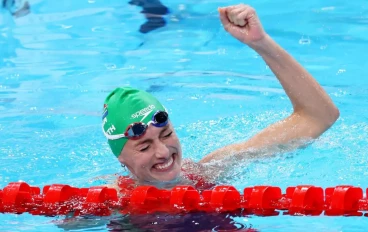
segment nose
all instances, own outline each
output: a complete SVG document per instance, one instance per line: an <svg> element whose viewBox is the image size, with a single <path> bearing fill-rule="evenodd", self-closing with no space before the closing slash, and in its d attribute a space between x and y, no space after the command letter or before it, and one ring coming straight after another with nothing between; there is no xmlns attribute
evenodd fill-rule
<svg viewBox="0 0 368 232"><path fill-rule="evenodd" d="M168 147L167 148L166 144L162 143L161 141L157 141L156 143L155 150L155 156L160 159L167 159L170 155L170 153Z"/></svg>

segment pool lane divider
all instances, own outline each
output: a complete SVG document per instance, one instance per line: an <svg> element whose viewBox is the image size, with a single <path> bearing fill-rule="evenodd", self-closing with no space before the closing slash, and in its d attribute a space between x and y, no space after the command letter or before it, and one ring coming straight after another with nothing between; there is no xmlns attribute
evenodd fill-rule
<svg viewBox="0 0 368 232"><path fill-rule="evenodd" d="M174 214L196 212L233 212L242 215L272 216L281 215L301 216L305 215L312 216L368 216L368 208L367 189L364 197L363 188L346 185L341 185L334 187L323 188L310 185L301 185L293 187L287 187L284 194L279 186L261 186L245 187L241 193L232 186L222 185L216 186L209 190L199 191L192 186L177 186L169 190L159 189L153 186L141 186L131 189L128 194L121 195L116 189L103 186L97 186L86 188L78 188L67 185L59 184L45 185L42 190L38 187L31 186L25 182L11 182L0 191L0 212L5 213L41 215L49 216L66 215L78 216L83 215L108 216L115 213L128 214L147 214L157 212L165 212Z"/></svg>

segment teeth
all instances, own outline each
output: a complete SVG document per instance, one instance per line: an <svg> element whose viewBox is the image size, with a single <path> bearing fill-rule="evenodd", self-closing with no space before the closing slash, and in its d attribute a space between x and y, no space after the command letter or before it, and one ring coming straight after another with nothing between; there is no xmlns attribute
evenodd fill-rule
<svg viewBox="0 0 368 232"><path fill-rule="evenodd" d="M173 157L171 156L167 162L162 164L157 164L156 163L155 168L160 170L168 168L173 162Z"/></svg>

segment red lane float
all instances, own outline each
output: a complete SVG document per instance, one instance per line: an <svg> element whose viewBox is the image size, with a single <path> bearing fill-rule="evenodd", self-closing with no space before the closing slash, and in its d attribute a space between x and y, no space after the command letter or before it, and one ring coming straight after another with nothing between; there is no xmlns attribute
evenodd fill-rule
<svg viewBox="0 0 368 232"><path fill-rule="evenodd" d="M78 188L60 184L44 186L41 192L39 187L31 186L24 182L14 182L8 184L4 189L0 190L0 212L17 214L28 213L35 215L45 215L50 216L71 214L75 216L82 215L108 216L113 213L132 214L143 214L157 212L178 213L198 211L207 212L236 212L245 215L271 216L280 215L304 215L317 216L323 214L327 216L368 216L368 199L364 197L362 188L347 185L325 188L309 185L303 185L287 188L284 194L280 187L270 186L257 186L245 188L242 194L232 186L216 186L210 190L199 191L191 186L177 186L170 190L159 189L153 186L140 186L130 190L130 195L119 196L117 189L100 186L85 188ZM368 189L366 189L366 197Z"/></svg>

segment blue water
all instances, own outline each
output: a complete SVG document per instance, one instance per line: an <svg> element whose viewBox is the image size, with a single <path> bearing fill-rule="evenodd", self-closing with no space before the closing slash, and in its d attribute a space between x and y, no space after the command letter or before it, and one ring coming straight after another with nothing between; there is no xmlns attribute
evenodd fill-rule
<svg viewBox="0 0 368 232"><path fill-rule="evenodd" d="M229 36L221 27L217 13L217 7L240 3L234 0L200 1L162 1L172 12L167 16L168 26L147 34L138 33L139 26L145 22L139 8L117 0L61 1L30 0L31 14L15 19L4 9L0 13L0 189L10 182L21 180L36 186L60 183L83 187L101 184L104 177L123 173L119 164L111 153L100 129L100 116L104 98L114 87L128 85L149 91L159 98L168 109L182 143L185 157L198 160L214 149L249 138L261 129L291 113L291 105L281 86L270 70L256 53ZM341 115L335 125L308 148L290 153L241 165L228 174L227 182L241 191L244 187L264 184L285 187L301 184L310 184L325 187L347 184L367 188L368 141L368 88L366 51L368 46L368 1L327 0L293 1L252 0L247 3L255 7L266 31L310 71L339 107ZM261 231L356 231L367 229L368 221L366 217L294 217L290 216L264 217L234 217L234 221ZM0 231L62 231L64 219L27 215L2 214L0 218ZM90 219L74 223L89 224L89 228L70 227L81 230L112 230L107 219Z"/></svg>

